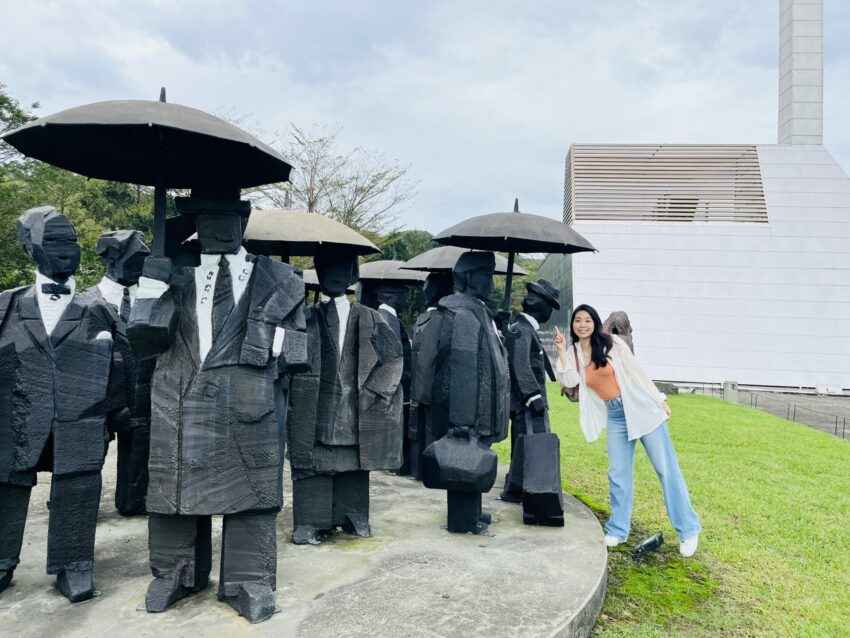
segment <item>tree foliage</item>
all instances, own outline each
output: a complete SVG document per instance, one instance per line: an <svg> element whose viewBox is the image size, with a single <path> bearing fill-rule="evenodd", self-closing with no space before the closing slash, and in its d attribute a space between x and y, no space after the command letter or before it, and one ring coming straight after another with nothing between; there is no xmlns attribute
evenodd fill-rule
<svg viewBox="0 0 850 638"><path fill-rule="evenodd" d="M308 131L292 125L286 133L278 136L277 147L293 166L290 182L264 186L257 189L260 205L267 203L280 208L292 208L324 214L361 232L383 234L396 228L399 214L415 195L417 183L408 177L409 168L394 160L387 159L382 153L361 147L348 151L340 151L338 139L339 129L315 128Z"/></svg>

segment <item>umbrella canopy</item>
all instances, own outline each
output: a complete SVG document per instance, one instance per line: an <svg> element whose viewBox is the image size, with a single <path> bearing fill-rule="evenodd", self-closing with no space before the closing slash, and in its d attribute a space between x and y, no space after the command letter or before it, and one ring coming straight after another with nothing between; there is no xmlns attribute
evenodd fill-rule
<svg viewBox="0 0 850 638"><path fill-rule="evenodd" d="M359 255L380 253L379 249L364 236L345 225L321 214L281 209L252 211L245 231L243 243L248 251L255 254L276 255L287 257L294 256L311 256L316 254L320 248L343 248L352 249Z"/></svg>
<svg viewBox="0 0 850 638"><path fill-rule="evenodd" d="M193 188L210 185L221 185L231 188L242 188L288 180L291 167L278 152L241 129L221 119L196 109L166 102L164 88L158 101L125 100L101 102L72 108L34 121L5 134L2 139L26 155L88 177L155 186L153 256L165 255L165 213L167 188Z"/></svg>
<svg viewBox="0 0 850 638"><path fill-rule="evenodd" d="M549 218L531 214L523 214L516 211L481 215L465 220L441 232L433 238L438 243L467 248L514 253L556 253L567 254L586 251L596 251L591 243L570 227L559 221Z"/></svg>
<svg viewBox="0 0 850 638"><path fill-rule="evenodd" d="M469 251L468 249L452 246L439 246L414 257L402 265L402 269L442 273L451 273L457 261L461 255ZM500 255L495 255L496 265L495 274L502 275L507 274L508 260ZM527 271L514 263L513 274L520 276L528 275Z"/></svg>
<svg viewBox="0 0 850 638"><path fill-rule="evenodd" d="M198 185L222 183L241 188L288 180L291 167L277 151L236 126L200 110L162 101L125 100L100 102L76 107L36 120L5 134L2 139L26 155L92 178L155 186L161 183L167 188L191 188Z"/></svg>
<svg viewBox="0 0 850 638"><path fill-rule="evenodd" d="M518 200L515 200L513 213L493 213L470 218L443 231L433 238L438 243L474 249L509 252L503 309L507 312L510 308L510 301L513 264L516 252L534 253L539 252L568 254L586 251L596 251L592 244L566 224L553 219L536 215L519 213Z"/></svg>
<svg viewBox="0 0 850 638"><path fill-rule="evenodd" d="M407 285L418 285L425 281L428 273L412 270L401 269L405 262L393 260L381 260L361 264L359 268L359 281L364 282L376 283L379 282L392 282Z"/></svg>

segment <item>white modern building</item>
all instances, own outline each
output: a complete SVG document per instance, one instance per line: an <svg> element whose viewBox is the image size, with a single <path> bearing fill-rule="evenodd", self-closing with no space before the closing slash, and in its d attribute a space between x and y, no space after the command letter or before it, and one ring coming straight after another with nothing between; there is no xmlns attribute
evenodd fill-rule
<svg viewBox="0 0 850 638"><path fill-rule="evenodd" d="M617 145L573 144L567 158L564 219L597 247L599 253L574 255L572 261L572 303L589 303L598 309L603 319L613 310L626 310L633 325L636 353L656 380L717 383L732 380L747 385L850 391L850 179L822 145L822 82L823 72L822 1L782 0L780 26L779 144L721 145Z"/></svg>

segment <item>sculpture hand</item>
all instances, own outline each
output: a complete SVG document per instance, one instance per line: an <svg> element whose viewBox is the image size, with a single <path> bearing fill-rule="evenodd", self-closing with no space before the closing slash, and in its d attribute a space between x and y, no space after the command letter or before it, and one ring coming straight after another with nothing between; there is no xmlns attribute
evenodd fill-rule
<svg viewBox="0 0 850 638"><path fill-rule="evenodd" d="M545 410L546 406L543 397L539 396L532 401L529 405L532 412L535 416L539 416L543 414Z"/></svg>
<svg viewBox="0 0 850 638"><path fill-rule="evenodd" d="M504 331L508 325L510 320L511 312L508 310L498 310L494 315L494 321L499 331Z"/></svg>

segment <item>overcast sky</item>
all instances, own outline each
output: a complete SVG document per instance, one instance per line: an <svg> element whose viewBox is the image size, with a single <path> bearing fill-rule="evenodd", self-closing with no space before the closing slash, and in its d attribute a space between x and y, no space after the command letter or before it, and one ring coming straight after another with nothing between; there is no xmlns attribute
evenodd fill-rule
<svg viewBox="0 0 850 638"><path fill-rule="evenodd" d="M435 232L472 214L509 210L516 195L523 210L559 218L562 210L564 158L572 142L776 143L778 67L778 0L601 0L405 2L388 0L326 1L60 0L6 0L0 30L0 80L21 103L40 102L42 116L78 104L111 99L157 99L160 85L167 86L169 100L214 112L244 116L254 130L269 135L288 126L339 125L344 146L364 145L410 166L410 174L420 182L416 199L400 219L406 226ZM825 0L825 145L847 171L850 165L850 1Z"/></svg>

